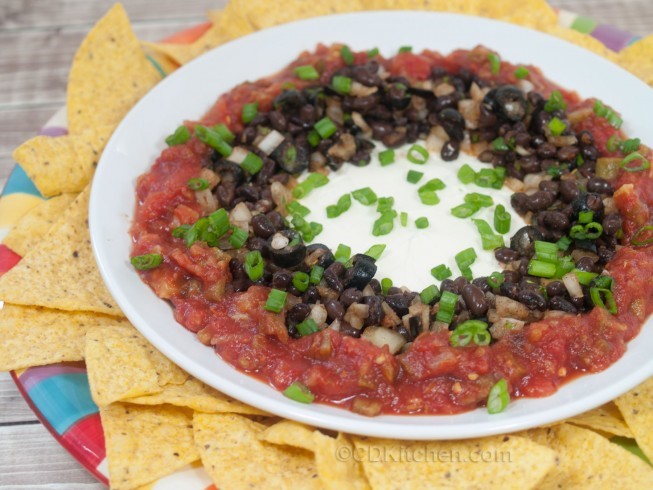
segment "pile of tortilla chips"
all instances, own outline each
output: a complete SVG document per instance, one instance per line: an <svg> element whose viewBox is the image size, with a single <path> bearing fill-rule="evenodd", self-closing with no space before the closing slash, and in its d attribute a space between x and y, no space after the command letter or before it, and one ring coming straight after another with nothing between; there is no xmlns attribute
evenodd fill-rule
<svg viewBox="0 0 653 490"><path fill-rule="evenodd" d="M523 489L528 488L653 488L653 469L645 458L653 459L653 379L607 405L552 426L509 435L459 441L422 442L385 440L331 433L273 417L230 398L193 379L153 348L126 320L104 286L91 251L87 219L89 183L105 142L124 115L161 77L144 53L154 53L164 66L181 65L215 46L253 31L289 21L331 13L378 9L425 9L460 12L508 20L560 36L616 61L649 83L653 83L653 37L642 40L619 54L609 51L594 39L557 27L554 11L542 0L509 0L498 2L431 0L280 0L272 4L263 0L232 0L223 11L210 13L211 27L191 44L141 44L133 34L123 7L116 4L86 37L75 57L69 79L67 104L69 135L55 138L38 136L18 147L14 156L45 197L55 196L28 212L5 239L5 244L25 257L0 279L0 297L5 303L0 315L0 370L12 370L67 361L85 360L93 399L101 409L112 488L125 490L144 486L199 460L219 488L324 488L328 489L451 488Z"/></svg>

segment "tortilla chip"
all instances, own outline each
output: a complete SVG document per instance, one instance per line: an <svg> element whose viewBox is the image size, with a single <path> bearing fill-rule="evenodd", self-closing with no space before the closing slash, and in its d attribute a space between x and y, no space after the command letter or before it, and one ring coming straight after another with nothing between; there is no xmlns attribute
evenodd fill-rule
<svg viewBox="0 0 653 490"><path fill-rule="evenodd" d="M114 402L134 397L156 393L161 391L157 372L144 344L142 338L133 327L120 327L113 329L92 328L87 332L85 355L92 398L98 406L102 407Z"/></svg>
<svg viewBox="0 0 653 490"><path fill-rule="evenodd" d="M293 21L337 13L353 12L365 10L360 0L334 0L319 2L308 0L286 0L281 3L271 3L267 0L233 0L229 3L239 9L257 30Z"/></svg>
<svg viewBox="0 0 653 490"><path fill-rule="evenodd" d="M2 344L0 351L0 371L7 371L70 361L80 361L84 359L85 337L88 330L93 327L105 328L129 324L125 319L94 313L58 311L44 308L19 306L6 303L0 312L0 337Z"/></svg>
<svg viewBox="0 0 653 490"><path fill-rule="evenodd" d="M566 488L594 490L598 489L621 488L626 480L628 488L653 488L653 469L636 456L593 431L567 424L562 424L551 428L530 430L525 433L536 442L549 447L558 453L554 469L549 472L537 488L542 490Z"/></svg>
<svg viewBox="0 0 653 490"><path fill-rule="evenodd" d="M283 420L265 429L265 430L258 435L259 440L279 445L286 445L311 451L314 451L314 445L312 439L312 435L315 429L297 422L287 420Z"/></svg>
<svg viewBox="0 0 653 490"><path fill-rule="evenodd" d="M350 456L354 454L354 447L344 434L340 433L335 439L314 430L312 438L318 475L325 489L330 490L368 490L370 486L365 476L360 462Z"/></svg>
<svg viewBox="0 0 653 490"><path fill-rule="evenodd" d="M192 409L199 412L210 413L237 413L251 415L267 415L267 413L253 407L248 406L217 391L194 378L188 378L185 383L179 385L167 384L161 393L124 400L130 403L145 405L169 404Z"/></svg>
<svg viewBox="0 0 653 490"><path fill-rule="evenodd" d="M151 361L153 364L158 376L158 382L161 387L172 385L183 385L189 377L189 375L166 357L147 341L145 338L138 334L142 345Z"/></svg>
<svg viewBox="0 0 653 490"><path fill-rule="evenodd" d="M653 462L653 376L646 381L634 389L614 401L632 432L640 448L649 459Z"/></svg>
<svg viewBox="0 0 653 490"><path fill-rule="evenodd" d="M480 2L478 11L478 15L482 16L510 22L525 26L537 28L544 28L557 25L558 21L556 13L546 0L503 0L500 2Z"/></svg>
<svg viewBox="0 0 653 490"><path fill-rule="evenodd" d="M44 200L22 217L4 238L3 243L19 255L24 256L31 250L37 247L41 241L41 239L52 227L70 205L76 196L73 194L63 194L59 196Z"/></svg>
<svg viewBox="0 0 653 490"><path fill-rule="evenodd" d="M149 483L172 473L199 458L193 439L192 416L190 411L168 406L146 407L117 403L100 409L104 433L111 488L115 490L128 490Z"/></svg>
<svg viewBox="0 0 653 490"><path fill-rule="evenodd" d="M513 489L539 488L538 484L554 465L555 452L523 437L509 435L459 441L404 441L400 442L392 440L352 437L356 450L355 457L361 462L372 489L387 489L396 488L397 482L401 482L401 488L475 488L508 490Z"/></svg>
<svg viewBox="0 0 653 490"><path fill-rule="evenodd" d="M653 35L648 36L639 40L622 50L617 56L617 60L620 65L634 74L650 85L653 85Z"/></svg>
<svg viewBox="0 0 653 490"><path fill-rule="evenodd" d="M453 2L449 0L361 0L361 4L365 10L424 10L463 13L472 15L478 12L481 0L469 0Z"/></svg>
<svg viewBox="0 0 653 490"><path fill-rule="evenodd" d="M590 51L614 62L617 62L618 56L599 41L591 36L583 34L577 31L560 26L557 24L540 29L545 32L561 38L574 44Z"/></svg>
<svg viewBox="0 0 653 490"><path fill-rule="evenodd" d="M52 229L42 240L38 247L29 252L18 264L0 278L0 299L14 304L39 306L70 311L90 311L118 316L122 316L121 311L109 293L98 271L91 247L87 221L89 188L79 195Z"/></svg>
<svg viewBox="0 0 653 490"><path fill-rule="evenodd" d="M615 435L630 438L634 437L631 430L625 422L623 417L614 403L610 402L602 406L571 418L564 422L578 425L611 435Z"/></svg>
<svg viewBox="0 0 653 490"><path fill-rule="evenodd" d="M81 44L74 58L68 79L67 96L68 129L73 134L78 134L89 128L95 128L108 125L115 128L135 103L157 83L162 79L156 68L147 59L141 49L139 41L133 33L126 13L121 4L117 3L111 9L91 30Z"/></svg>
<svg viewBox="0 0 653 490"><path fill-rule="evenodd" d="M195 413L193 424L195 439L205 468L218 488L231 490L261 488L288 489L318 489L320 486L313 457L310 453L301 449L270 444L259 440L257 435L264 430L265 426L240 415L230 414L207 414Z"/></svg>

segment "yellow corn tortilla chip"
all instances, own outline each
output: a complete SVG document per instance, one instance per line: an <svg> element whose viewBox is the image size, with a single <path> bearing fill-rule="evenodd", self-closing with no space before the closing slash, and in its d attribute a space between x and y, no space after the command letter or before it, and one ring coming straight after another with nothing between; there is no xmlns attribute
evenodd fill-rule
<svg viewBox="0 0 653 490"><path fill-rule="evenodd" d="M562 488L590 490L620 488L627 482L628 488L653 488L653 469L636 456L593 431L567 424L562 424L554 427L527 431L526 435L534 441L550 448L557 452L555 468L550 471L537 488L541 490L558 489Z"/></svg>
<svg viewBox="0 0 653 490"><path fill-rule="evenodd" d="M350 456L354 454L354 447L344 434L340 433L334 438L325 435L318 431L314 431L312 438L318 475L325 489L330 490L368 490L370 486L365 476L360 462Z"/></svg>
<svg viewBox="0 0 653 490"><path fill-rule="evenodd" d="M70 311L90 311L118 316L122 316L121 311L109 293L98 271L91 247L87 221L89 190L87 187L74 201L37 247L30 252L14 267L0 278L0 299L14 304L39 306Z"/></svg>
<svg viewBox="0 0 653 490"><path fill-rule="evenodd" d="M503 0L499 2L480 2L478 11L478 15L511 22L530 27L541 28L557 25L558 21L556 13L546 0Z"/></svg>
<svg viewBox="0 0 653 490"><path fill-rule="evenodd" d="M312 439L312 435L315 429L311 427L289 420L283 420L265 429L265 430L258 435L259 440L278 445L286 445L304 449L310 451L314 451L314 445Z"/></svg>
<svg viewBox="0 0 653 490"><path fill-rule="evenodd" d="M282 3L271 3L265 0L233 0L229 2L239 9L257 30L293 21L337 13L361 11L364 7L359 0L335 0L320 2L316 2L312 0L286 0Z"/></svg>
<svg viewBox="0 0 653 490"><path fill-rule="evenodd" d="M620 65L634 74L650 85L653 85L653 34L637 41L620 52L617 56L617 60Z"/></svg>
<svg viewBox="0 0 653 490"><path fill-rule="evenodd" d="M94 313L61 311L37 307L27 307L5 303L0 313L0 337L2 344L0 351L0 371L7 371L68 361L80 361L84 359L85 335L92 326L106 328L129 324L125 319Z"/></svg>
<svg viewBox="0 0 653 490"><path fill-rule="evenodd" d="M619 409L630 429L634 433L634 437L640 448L649 459L653 462L653 376L634 389L622 396L616 399L615 403Z"/></svg>
<svg viewBox="0 0 653 490"><path fill-rule="evenodd" d="M618 58L616 54L596 39L588 35L583 34L577 31L560 26L556 24L551 26L545 27L541 29L545 32L561 38L574 44L590 51L614 62L616 62Z"/></svg>
<svg viewBox="0 0 653 490"><path fill-rule="evenodd" d="M185 383L189 376L189 375L166 357L147 341L145 338L138 334L142 345L151 361L153 364L158 376L158 382L160 387L171 385L181 385Z"/></svg>
<svg viewBox="0 0 653 490"><path fill-rule="evenodd" d="M217 391L194 378L189 378L181 385L167 384L160 393L128 399L126 402L144 405L152 405L169 404L189 408L195 411L209 413L237 413L251 415L267 415L265 412L237 401Z"/></svg>
<svg viewBox="0 0 653 490"><path fill-rule="evenodd" d="M133 33L126 13L121 4L116 3L86 36L75 55L68 79L67 94L68 127L71 134L78 134L89 128L94 128L107 125L114 127L118 124L136 102L160 80L161 76L156 69L147 59L141 49L139 41Z"/></svg>
<svg viewBox="0 0 653 490"><path fill-rule="evenodd" d="M14 150L13 157L18 164L22 167L38 189L41 194L47 197L65 193L74 193L82 191L91 180L101 154L113 130L113 126L104 125L85 129L78 134L55 137L43 136L37 136L30 139Z"/></svg>
<svg viewBox="0 0 653 490"><path fill-rule="evenodd" d="M200 458L194 443L191 412L180 408L167 406L147 407L116 403L100 409L105 438L111 488L115 490L129 490L148 483L174 472L180 468Z"/></svg>
<svg viewBox="0 0 653 490"><path fill-rule="evenodd" d="M138 332L131 326L112 329L91 328L87 333L86 340L85 355L91 394L93 399L98 406L102 407L121 400L161 392L156 369Z"/></svg>
<svg viewBox="0 0 653 490"><path fill-rule="evenodd" d="M463 13L472 15L478 12L481 0L467 0L463 1L439 0L361 0L361 4L365 10L424 10Z"/></svg>
<svg viewBox="0 0 653 490"><path fill-rule="evenodd" d="M75 194L64 194L43 201L26 213L4 238L3 243L19 255L24 256L31 250L38 246L42 238L52 227L59 219L75 198Z"/></svg>
<svg viewBox="0 0 653 490"><path fill-rule="evenodd" d="M611 402L602 406L571 418L565 422L585 427L603 433L625 437L632 438L634 437L632 432L626 423L623 417L614 403Z"/></svg>
<svg viewBox="0 0 653 490"><path fill-rule="evenodd" d="M555 452L523 437L508 435L458 441L400 441L352 437L356 451L352 456L360 461L372 488L377 489L397 488L397 482L401 482L401 488L474 488L506 490L510 489L521 490L528 488L539 488L538 484L554 465Z"/></svg>
<svg viewBox="0 0 653 490"><path fill-rule="evenodd" d="M301 449L270 444L259 440L257 435L264 430L265 426L240 415L230 414L209 414L195 413L193 421L195 440L205 468L218 488L231 490L264 488L277 489L321 489L317 475L313 455Z"/></svg>

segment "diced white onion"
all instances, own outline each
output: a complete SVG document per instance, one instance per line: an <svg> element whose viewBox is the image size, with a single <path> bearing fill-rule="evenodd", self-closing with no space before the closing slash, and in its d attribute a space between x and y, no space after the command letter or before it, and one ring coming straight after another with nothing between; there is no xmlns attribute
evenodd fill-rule
<svg viewBox="0 0 653 490"><path fill-rule="evenodd" d="M381 349L386 344L391 354L395 354L400 351L406 342L406 340L402 335L395 331L387 328L373 326L369 326L362 333L361 337L367 340Z"/></svg>
<svg viewBox="0 0 653 490"><path fill-rule="evenodd" d="M566 274L561 278L567 290L572 298L582 298L584 295L578 278L574 272L571 272Z"/></svg>
<svg viewBox="0 0 653 490"><path fill-rule="evenodd" d="M271 247L276 250L280 250L284 248L288 245L290 241L288 237L287 237L281 233L276 233L272 236L271 243Z"/></svg>
<svg viewBox="0 0 653 490"><path fill-rule="evenodd" d="M327 319L327 312L325 306L321 304L316 304L311 308L310 318L314 320L317 325L321 325L325 323Z"/></svg>
<svg viewBox="0 0 653 490"><path fill-rule="evenodd" d="M249 151L242 147L238 146L234 147L232 152L227 158L228 161L238 164L241 164L249 153Z"/></svg>
<svg viewBox="0 0 653 490"><path fill-rule="evenodd" d="M231 224L240 228L246 231L248 230L248 226L252 219L252 213L244 202L240 202L231 211L229 215L229 220Z"/></svg>
<svg viewBox="0 0 653 490"><path fill-rule="evenodd" d="M516 86L526 94L530 92L534 89L534 86L530 81L523 79L517 82Z"/></svg>
<svg viewBox="0 0 653 490"><path fill-rule="evenodd" d="M350 92L351 96L357 96L355 97L372 95L378 91L378 88L375 86L369 87L355 81L353 81L351 85Z"/></svg>
<svg viewBox="0 0 653 490"><path fill-rule="evenodd" d="M284 136L279 132L275 130L273 130L265 136L257 145L260 150L267 155L271 154L284 140Z"/></svg>

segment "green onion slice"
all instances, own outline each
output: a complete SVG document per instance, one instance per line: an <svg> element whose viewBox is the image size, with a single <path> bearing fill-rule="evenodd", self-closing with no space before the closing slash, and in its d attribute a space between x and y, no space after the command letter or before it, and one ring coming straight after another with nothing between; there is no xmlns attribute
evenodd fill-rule
<svg viewBox="0 0 653 490"><path fill-rule="evenodd" d="M410 183L415 184L419 182L424 175L424 173L422 172L417 171L413 170L409 170L407 176L407 181Z"/></svg>
<svg viewBox="0 0 653 490"><path fill-rule="evenodd" d="M424 164L428 161L429 155L428 150L422 146L418 144L413 144L409 149L407 153L407 159L411 162L417 164Z"/></svg>
<svg viewBox="0 0 653 490"><path fill-rule="evenodd" d="M626 171L631 173L638 172L646 170L650 168L650 163L644 156L637 152L632 152L621 161L620 165L622 169ZM631 165L631 162L640 163L635 166Z"/></svg>
<svg viewBox="0 0 653 490"><path fill-rule="evenodd" d="M504 246L505 242L503 236L495 234L489 224L485 220L479 219L473 219L474 224L475 224L481 236L482 244L484 250L492 250L496 248Z"/></svg>
<svg viewBox="0 0 653 490"><path fill-rule="evenodd" d="M393 285L393 281L389 278L383 278L381 281L381 285L382 293L383 295L387 295L389 290Z"/></svg>
<svg viewBox="0 0 653 490"><path fill-rule="evenodd" d="M457 174L458 179L463 183L467 184L471 183L475 181L476 173L471 166L467 164L463 164L460 168Z"/></svg>
<svg viewBox="0 0 653 490"><path fill-rule="evenodd" d="M452 276L452 270L444 264L441 264L431 269L431 275L436 279L441 281L447 278Z"/></svg>
<svg viewBox="0 0 653 490"><path fill-rule="evenodd" d="M515 70L514 74L517 79L521 80L527 78L529 74L529 70L526 68L522 66L520 66Z"/></svg>
<svg viewBox="0 0 653 490"><path fill-rule="evenodd" d="M232 227L232 233L229 238L230 244L235 248L240 248L244 245L247 240L249 236L248 232L238 227Z"/></svg>
<svg viewBox="0 0 653 490"><path fill-rule="evenodd" d="M245 269L248 276L250 280L255 281L259 279L263 276L264 270L264 262L261 254L259 250L255 250L247 253L245 260Z"/></svg>
<svg viewBox="0 0 653 490"><path fill-rule="evenodd" d="M567 127L566 123L556 117L554 117L549 121L548 126L554 136L559 136L564 132Z"/></svg>
<svg viewBox="0 0 653 490"><path fill-rule="evenodd" d="M343 45L340 51L341 56L344 62L348 65L349 65L353 64L354 60L354 55L351 50L347 45Z"/></svg>
<svg viewBox="0 0 653 490"><path fill-rule="evenodd" d="M371 205L377 202L377 196L371 188L365 187L366 188L359 189L352 192L352 197L361 203L361 204L366 205Z"/></svg>
<svg viewBox="0 0 653 490"><path fill-rule="evenodd" d="M241 118L242 122L246 124L251 122L258 114L258 102L244 104L242 108L241 114Z"/></svg>
<svg viewBox="0 0 653 490"><path fill-rule="evenodd" d="M311 267L309 278L309 282L314 285L318 285L321 280L324 274L324 268L320 266L316 265L315 265Z"/></svg>
<svg viewBox="0 0 653 490"><path fill-rule="evenodd" d="M474 263L477 258L477 255L474 249L470 247L470 248L465 249L454 256L456 263L461 271L465 269L469 269L472 264Z"/></svg>
<svg viewBox="0 0 653 490"><path fill-rule="evenodd" d="M378 155L379 161L381 165L382 166L386 166L391 164L395 162L395 151L392 149L386 149L388 150L381 151Z"/></svg>
<svg viewBox="0 0 653 490"><path fill-rule="evenodd" d="M423 303L427 305L433 304L440 296L440 291L436 285L430 285L423 290L420 294L420 298Z"/></svg>
<svg viewBox="0 0 653 490"><path fill-rule="evenodd" d="M503 283L505 279L503 273L498 272L494 272L488 277L487 281L489 286L494 289L499 288Z"/></svg>
<svg viewBox="0 0 653 490"><path fill-rule="evenodd" d="M311 318L307 318L307 319L298 324L297 324L296 328L300 336L305 336L310 335L319 331L317 323Z"/></svg>
<svg viewBox="0 0 653 490"><path fill-rule="evenodd" d="M305 385L298 381L296 381L290 385L283 391L283 395L295 401L302 403L309 404L313 402L315 396Z"/></svg>
<svg viewBox="0 0 653 490"><path fill-rule="evenodd" d="M491 389L488 396L487 405L488 414L495 414L504 411L510 401L510 396L506 379L501 378Z"/></svg>
<svg viewBox="0 0 653 490"><path fill-rule="evenodd" d="M558 264L535 259L531 259L528 265L528 274L535 277L552 278L556 275L557 269L557 265Z"/></svg>
<svg viewBox="0 0 653 490"><path fill-rule="evenodd" d="M505 208L503 205L497 205L494 212L494 227L497 232L501 234L505 234L510 230L511 222L511 216L509 212Z"/></svg>
<svg viewBox="0 0 653 490"><path fill-rule="evenodd" d="M427 217L420 217L415 220L415 224L416 228L421 229L427 228L429 225L429 221Z"/></svg>
<svg viewBox="0 0 653 490"><path fill-rule="evenodd" d="M301 292L305 292L308 288L310 280L310 276L304 272L298 271L293 274L292 282L295 288Z"/></svg>
<svg viewBox="0 0 653 490"><path fill-rule="evenodd" d="M590 287L590 296L592 301L594 305L605 309L612 314L616 314L618 310L617 304L612 292L609 289L596 287Z"/></svg>
<svg viewBox="0 0 653 490"><path fill-rule="evenodd" d="M159 266L163 261L163 256L158 253L152 253L150 254L146 254L135 256L131 258L131 263L135 269L140 270L148 270L153 269Z"/></svg>
<svg viewBox="0 0 653 490"><path fill-rule="evenodd" d="M333 121L328 117L324 117L324 118L315 123L314 128L319 135L322 139L326 139L333 135L337 130L337 128Z"/></svg>
<svg viewBox="0 0 653 490"><path fill-rule="evenodd" d="M400 217L400 222L402 227L406 227L408 222L408 213L404 212L401 212Z"/></svg>
<svg viewBox="0 0 653 490"><path fill-rule="evenodd" d="M378 260L386 248L386 244L376 244L372 246L364 253L364 254L376 260Z"/></svg>
<svg viewBox="0 0 653 490"><path fill-rule="evenodd" d="M547 112L553 112L559 110L566 110L567 105L560 91L556 90L553 90L550 95L550 96L545 105L544 108Z"/></svg>
<svg viewBox="0 0 653 490"><path fill-rule="evenodd" d="M345 263L350 257L351 255L351 248L348 246L344 244L339 244L334 255L336 261Z"/></svg>
<svg viewBox="0 0 653 490"><path fill-rule="evenodd" d="M188 188L194 191L198 191L207 189L209 187L209 183L206 179L202 178L192 178L188 180L187 185Z"/></svg>
<svg viewBox="0 0 653 490"><path fill-rule="evenodd" d="M296 76L302 80L316 80L319 78L319 74L317 70L313 66L309 65L305 65L294 68L294 72Z"/></svg>
<svg viewBox="0 0 653 490"><path fill-rule="evenodd" d="M471 343L481 346L490 344L491 336L488 330L488 324L479 320L468 320L457 325L450 337L450 344L454 347L463 347L468 345Z"/></svg>
<svg viewBox="0 0 653 490"><path fill-rule="evenodd" d="M186 126L182 125L176 129L174 133L166 137L165 141L168 146L175 146L180 145L186 143L190 139L191 135L190 130Z"/></svg>
<svg viewBox="0 0 653 490"><path fill-rule="evenodd" d="M282 311L286 301L287 293L283 291L276 289L271 289L268 295L264 308L268 311L276 313L280 313Z"/></svg>
<svg viewBox="0 0 653 490"><path fill-rule="evenodd" d="M472 203L465 203L452 208L451 211L452 215L458 218L464 219L469 217L475 214L480 209L479 205Z"/></svg>
<svg viewBox="0 0 653 490"><path fill-rule="evenodd" d="M449 291L443 291L440 299L438 313L437 311L436 320L441 321L445 323L450 324L453 318L455 311L456 304L458 300L458 295Z"/></svg>
<svg viewBox="0 0 653 490"><path fill-rule="evenodd" d="M231 146L221 137L219 133L212 129L201 125L196 125L194 129L195 136L200 140L215 150L223 156L229 156L232 152Z"/></svg>
<svg viewBox="0 0 653 490"><path fill-rule="evenodd" d="M332 80L332 85L335 90L340 93L346 95L350 93L352 83L352 79L348 77L336 75Z"/></svg>
<svg viewBox="0 0 653 490"><path fill-rule="evenodd" d="M241 163L240 166L251 175L257 174L263 167L263 162L261 158L255 154L249 151Z"/></svg>
<svg viewBox="0 0 653 490"><path fill-rule="evenodd" d="M653 225L645 225L636 232L631 239L631 245L638 247L647 246L653 243Z"/></svg>
<svg viewBox="0 0 653 490"><path fill-rule="evenodd" d="M380 217L374 222L373 227L372 234L375 236L379 236L386 235L390 233L394 227L394 219L397 215L396 211L387 211L382 213Z"/></svg>
<svg viewBox="0 0 653 490"><path fill-rule="evenodd" d="M294 215L298 215L304 217L310 213L310 209L304 206L297 201L291 201L286 204L286 208L290 214Z"/></svg>
<svg viewBox="0 0 653 490"><path fill-rule="evenodd" d="M487 194L475 193L469 193L464 196L464 203L475 205L479 207L491 207L494 203L493 198Z"/></svg>
<svg viewBox="0 0 653 490"><path fill-rule="evenodd" d="M494 75L498 75L500 70L501 64L501 60L498 54L492 52L488 54L488 60L490 64L491 72Z"/></svg>

